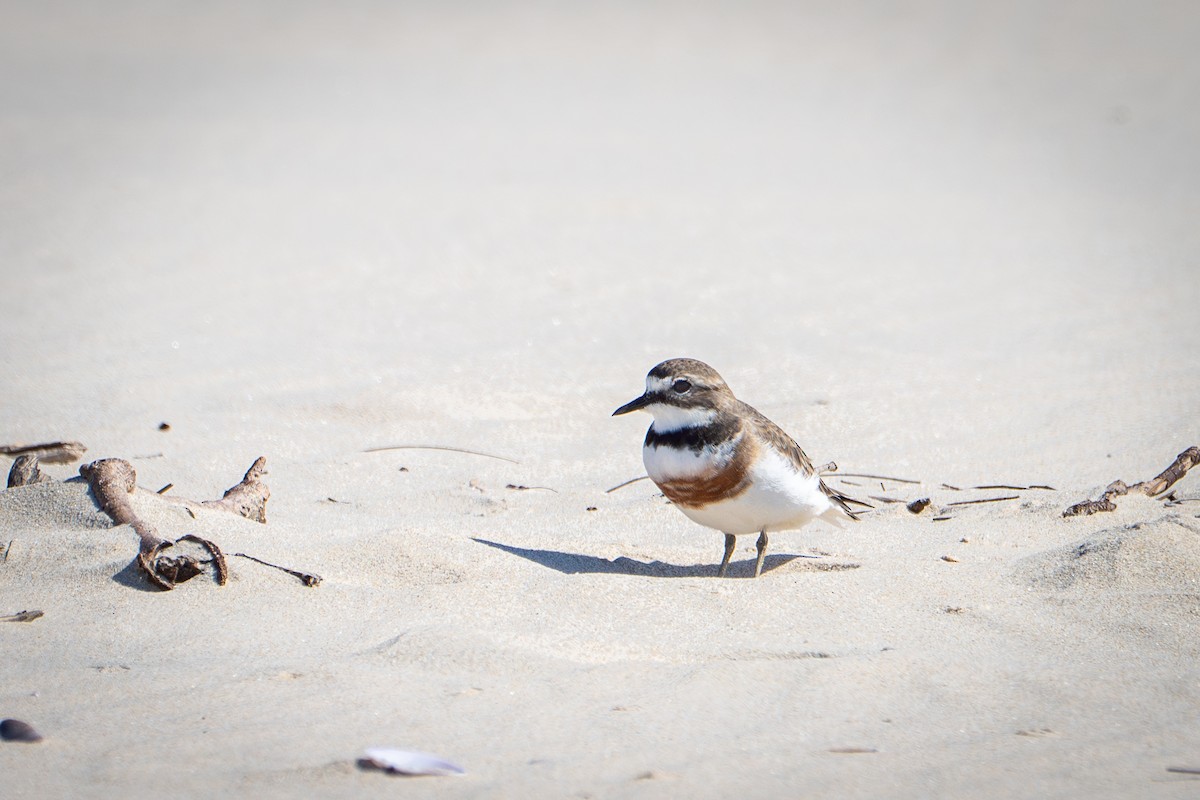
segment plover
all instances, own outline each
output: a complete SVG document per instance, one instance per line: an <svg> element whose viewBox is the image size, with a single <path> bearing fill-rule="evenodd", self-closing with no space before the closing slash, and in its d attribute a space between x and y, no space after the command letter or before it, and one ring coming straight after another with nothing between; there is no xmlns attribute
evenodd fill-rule
<svg viewBox="0 0 1200 800"><path fill-rule="evenodd" d="M788 434L754 408L737 399L715 369L696 359L678 358L661 362L647 374L645 394L613 411L613 417L641 409L654 416L643 445L643 460L649 476L667 498L691 520L724 533L726 543L718 577L726 574L738 535L758 533L755 578L761 574L769 533L799 528L818 518L840 527L841 521L857 519L847 503L866 505L827 487L800 446Z"/></svg>

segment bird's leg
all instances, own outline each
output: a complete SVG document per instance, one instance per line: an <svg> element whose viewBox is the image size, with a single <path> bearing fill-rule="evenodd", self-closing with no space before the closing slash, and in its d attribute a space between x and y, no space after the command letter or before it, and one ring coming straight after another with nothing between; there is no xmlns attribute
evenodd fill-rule
<svg viewBox="0 0 1200 800"><path fill-rule="evenodd" d="M756 578L760 576L764 561L766 550L768 543L768 538L765 530L761 531L756 544L757 553L757 557L754 576Z"/></svg>
<svg viewBox="0 0 1200 800"><path fill-rule="evenodd" d="M734 535L726 533L725 538L724 556L718 571L718 577L725 577L731 558L735 548L736 538Z"/></svg>

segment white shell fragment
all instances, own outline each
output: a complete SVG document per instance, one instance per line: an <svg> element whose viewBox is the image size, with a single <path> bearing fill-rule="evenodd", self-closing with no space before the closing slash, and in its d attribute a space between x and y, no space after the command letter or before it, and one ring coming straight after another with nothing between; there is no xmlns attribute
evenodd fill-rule
<svg viewBox="0 0 1200 800"><path fill-rule="evenodd" d="M465 770L461 767L432 754L417 751L391 748L375 747L366 749L365 758L359 763L389 772L410 775L465 775Z"/></svg>

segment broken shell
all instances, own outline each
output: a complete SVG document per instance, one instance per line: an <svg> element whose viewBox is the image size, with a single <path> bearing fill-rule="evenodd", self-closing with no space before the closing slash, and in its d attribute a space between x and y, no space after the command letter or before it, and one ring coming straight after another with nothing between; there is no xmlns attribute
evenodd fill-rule
<svg viewBox="0 0 1200 800"><path fill-rule="evenodd" d="M418 751L375 747L366 749L364 758L359 760L359 766L381 769L387 772L409 775L465 775L465 770L461 767L431 754Z"/></svg>
<svg viewBox="0 0 1200 800"><path fill-rule="evenodd" d="M5 719L0 722L0 739L7 741L12 741L33 743L41 741L43 737L28 723L14 719Z"/></svg>

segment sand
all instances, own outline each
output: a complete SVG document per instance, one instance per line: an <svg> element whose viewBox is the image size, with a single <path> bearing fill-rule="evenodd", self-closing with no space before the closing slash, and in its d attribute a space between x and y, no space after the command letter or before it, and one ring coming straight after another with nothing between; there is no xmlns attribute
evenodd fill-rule
<svg viewBox="0 0 1200 800"><path fill-rule="evenodd" d="M0 744L4 797L798 797L1195 797L1200 779L1167 768L1200 766L1200 477L1177 484L1178 504L1130 496L1111 514L1063 520L1060 512L1117 479L1147 480L1200 438L1200 147L1198 16L1187 4L669 4L187 4L5 3L0 28L0 443L79 439L92 457L127 457L139 472L138 509L166 535L194 534L325 578L319 588L238 558L226 587L199 577L168 593L150 591L131 565L137 537L108 523L78 480L0 491L0 615L39 608L39 620L0 624L0 715L31 722L45 741ZM752 581L753 540L743 539L728 580L714 578L722 537L688 522L645 481L604 492L639 474L645 416L609 417L660 359L687 355L712 363L737 393L794 434L818 464L918 481L837 483L851 495L933 500L920 516L889 502L842 531L822 524L773 538L764 576ZM169 501L217 497L263 454L272 493L266 526ZM464 766L464 777L401 778L355 766L371 745L427 750ZM419 444L467 448L520 462L446 451L364 449ZM986 484L1049 485L1053 490L976 490ZM74 464L43 467L60 481L77 475Z"/></svg>

